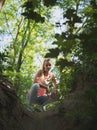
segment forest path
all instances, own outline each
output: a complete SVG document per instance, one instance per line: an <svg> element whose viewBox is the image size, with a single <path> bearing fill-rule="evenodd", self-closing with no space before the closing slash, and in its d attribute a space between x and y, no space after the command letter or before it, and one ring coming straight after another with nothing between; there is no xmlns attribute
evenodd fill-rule
<svg viewBox="0 0 97 130"><path fill-rule="evenodd" d="M0 77L0 130L83 130L81 129L85 130L89 130L91 129L86 126L91 127L90 122L88 124L87 115L86 118L87 119L83 120L82 121L82 116L83 112L85 115L87 111L92 112L92 108L90 105L92 104L87 104L85 103L89 101L85 98L84 93L84 89L77 90L71 93L70 93L66 96L65 97L63 102L59 105L51 110L49 110L45 112L37 112L33 113L27 110L20 101L13 88L12 90L12 86L13 87L11 83L4 79ZM84 121L86 120L87 121L85 125L84 122Z"/></svg>

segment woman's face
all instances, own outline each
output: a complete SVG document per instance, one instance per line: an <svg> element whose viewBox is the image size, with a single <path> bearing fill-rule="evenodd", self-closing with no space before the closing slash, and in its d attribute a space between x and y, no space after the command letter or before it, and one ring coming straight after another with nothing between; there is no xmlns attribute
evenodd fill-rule
<svg viewBox="0 0 97 130"><path fill-rule="evenodd" d="M43 66L45 71L50 71L52 67L52 65L50 61L46 61L44 64L44 66Z"/></svg>

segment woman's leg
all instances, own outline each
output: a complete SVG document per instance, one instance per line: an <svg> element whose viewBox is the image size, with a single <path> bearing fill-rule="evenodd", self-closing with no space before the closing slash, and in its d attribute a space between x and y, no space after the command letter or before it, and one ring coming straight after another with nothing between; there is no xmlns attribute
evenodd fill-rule
<svg viewBox="0 0 97 130"><path fill-rule="evenodd" d="M46 111L46 105L49 99L49 96L40 96L38 97L37 98L37 104L41 106L42 111Z"/></svg>
<svg viewBox="0 0 97 130"><path fill-rule="evenodd" d="M33 85L30 91L29 90L28 101L29 101L28 108L29 110L33 111L33 104L36 103L38 90L40 87L38 83L37 83L33 84Z"/></svg>
<svg viewBox="0 0 97 130"><path fill-rule="evenodd" d="M46 101L47 102L49 98L48 96L40 96L38 97L37 98L37 103L40 105L44 105Z"/></svg>

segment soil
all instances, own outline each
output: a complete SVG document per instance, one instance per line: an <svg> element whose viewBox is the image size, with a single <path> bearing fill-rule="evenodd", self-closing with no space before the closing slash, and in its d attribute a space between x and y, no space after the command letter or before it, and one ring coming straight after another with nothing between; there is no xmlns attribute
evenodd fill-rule
<svg viewBox="0 0 97 130"><path fill-rule="evenodd" d="M92 109L90 109L90 103L87 107L86 103L87 101L85 97L83 96L85 92L84 89L77 90L66 95L64 99L59 106L58 106L51 110L49 110L45 112L35 112L33 113L27 110L24 106L20 101L13 88L13 86L10 82L5 79L0 77L0 130L96 130L96 124L94 128L93 126L95 125L90 125L93 121L89 119L88 118L88 121L86 117L81 117L83 111L84 114L86 110L87 112L87 108L89 108L89 111L92 111Z"/></svg>

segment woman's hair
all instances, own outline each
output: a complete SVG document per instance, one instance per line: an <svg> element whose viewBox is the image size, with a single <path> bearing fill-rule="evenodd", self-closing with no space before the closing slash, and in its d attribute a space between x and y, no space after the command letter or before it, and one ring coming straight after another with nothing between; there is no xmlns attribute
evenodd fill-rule
<svg viewBox="0 0 97 130"><path fill-rule="evenodd" d="M50 62L51 64L51 60L48 58L49 59L45 59L43 63L42 69L44 72L44 66L46 62Z"/></svg>

